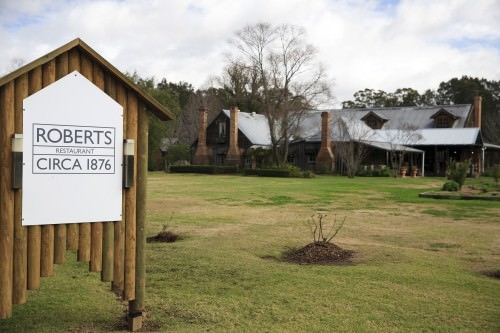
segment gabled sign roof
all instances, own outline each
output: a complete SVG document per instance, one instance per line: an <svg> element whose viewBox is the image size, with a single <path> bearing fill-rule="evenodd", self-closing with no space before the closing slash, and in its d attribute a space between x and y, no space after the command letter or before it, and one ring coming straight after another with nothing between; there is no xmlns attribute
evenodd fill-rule
<svg viewBox="0 0 500 333"><path fill-rule="evenodd" d="M0 79L0 86L5 84L30 71L35 68L44 64L54 59L58 56L74 48L76 48L90 57L91 60L99 64L105 69L111 73L126 87L135 92L139 100L141 100L147 108L161 120L171 120L175 117L168 109L146 93L142 91L139 87L132 82L122 73L94 50L79 38L76 38L70 42L35 60L8 74Z"/></svg>

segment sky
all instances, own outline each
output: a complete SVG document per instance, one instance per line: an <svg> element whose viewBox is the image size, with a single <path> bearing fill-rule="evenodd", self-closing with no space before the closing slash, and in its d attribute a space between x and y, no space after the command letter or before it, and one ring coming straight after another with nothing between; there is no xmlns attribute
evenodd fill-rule
<svg viewBox="0 0 500 333"><path fill-rule="evenodd" d="M210 78L221 75L225 62L224 54L231 48L229 41L244 26L264 22L275 25L290 24L305 28L309 42L317 48L317 59L326 66L335 97L332 105L339 106L342 101L353 99L354 92L367 88L393 91L398 88L410 87L422 92L427 89L436 89L440 82L464 75L500 81L500 0L191 0L0 0L0 76L7 74L22 63L28 63L64 44L79 37L122 72L137 73L142 77L153 77L158 81L164 78L172 82L185 81L197 88L205 88L211 83Z"/></svg>

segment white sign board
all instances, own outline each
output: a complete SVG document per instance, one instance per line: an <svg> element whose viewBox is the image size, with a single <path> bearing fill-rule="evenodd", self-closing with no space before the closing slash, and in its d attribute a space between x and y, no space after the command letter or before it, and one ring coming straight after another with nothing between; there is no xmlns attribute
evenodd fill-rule
<svg viewBox="0 0 500 333"><path fill-rule="evenodd" d="M123 114L123 107L79 73L75 71L23 100L23 166L22 215L23 225L34 225L116 221L121 220L122 208Z"/></svg>

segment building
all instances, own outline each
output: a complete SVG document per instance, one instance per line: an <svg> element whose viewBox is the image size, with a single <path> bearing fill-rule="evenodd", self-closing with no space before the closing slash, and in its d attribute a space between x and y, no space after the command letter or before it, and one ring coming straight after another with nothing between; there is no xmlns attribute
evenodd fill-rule
<svg viewBox="0 0 500 333"><path fill-rule="evenodd" d="M297 129L290 141L288 161L304 170L336 169L340 174L345 168L338 155L338 147L340 143L355 142L369 147L369 154L362 163L369 166L378 165L390 165L390 159L395 152L405 159L401 162L409 168L418 170L418 175L441 176L445 174L450 159L461 161L471 158L472 164L471 174L478 174L490 166L500 163L500 146L484 142L480 131L481 115L481 97L477 97L473 104L415 107L368 108L358 109L340 109L310 112L300 119ZM270 147L271 142L267 120L264 115L241 112L236 108L222 111L211 123L207 124L208 110L201 108L200 113L200 125L198 139L193 144L193 164L236 165L247 168L254 167L264 162L257 152Z"/></svg>

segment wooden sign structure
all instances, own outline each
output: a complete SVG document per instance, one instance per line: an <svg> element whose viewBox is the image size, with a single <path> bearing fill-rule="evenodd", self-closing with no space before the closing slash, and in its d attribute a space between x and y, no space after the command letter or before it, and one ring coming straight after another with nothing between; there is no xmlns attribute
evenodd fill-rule
<svg viewBox="0 0 500 333"><path fill-rule="evenodd" d="M129 301L129 330L136 330L141 327L144 307L145 272L144 252L145 242L145 211L148 143L148 111L162 120L170 120L174 118L167 108L142 91L125 76L79 38L67 44L7 75L0 79L0 319L11 318L13 305L27 302L27 290L40 289L40 277L48 277L54 274L54 264L64 264L66 250L77 250L77 261L89 262L89 271L101 273L101 281L111 282L111 288L125 300ZM112 222L102 222L22 226L22 190L13 185L14 175L13 140L14 134L21 134L23 129L23 100L74 71L78 72L123 107L123 138L135 140L133 171L135 182L122 191L122 220Z"/></svg>

